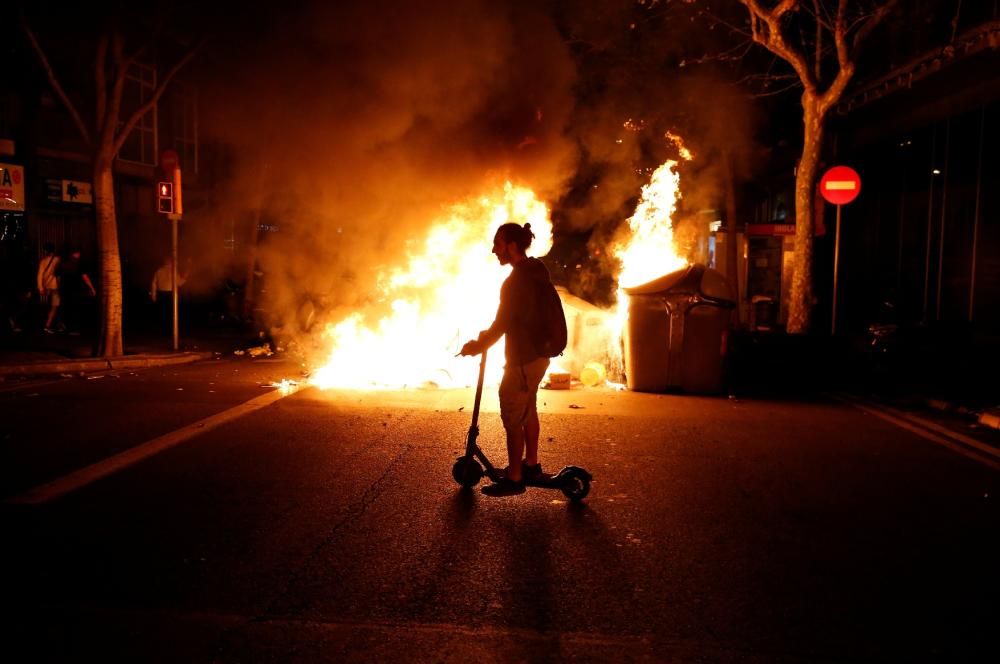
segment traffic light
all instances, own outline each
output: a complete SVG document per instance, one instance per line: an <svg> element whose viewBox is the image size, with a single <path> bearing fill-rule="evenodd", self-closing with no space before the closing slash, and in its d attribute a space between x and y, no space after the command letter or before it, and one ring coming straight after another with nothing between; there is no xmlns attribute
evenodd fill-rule
<svg viewBox="0 0 1000 664"><path fill-rule="evenodd" d="M157 194L158 196L158 211L161 213L170 214L174 213L174 186L172 182L159 182Z"/></svg>

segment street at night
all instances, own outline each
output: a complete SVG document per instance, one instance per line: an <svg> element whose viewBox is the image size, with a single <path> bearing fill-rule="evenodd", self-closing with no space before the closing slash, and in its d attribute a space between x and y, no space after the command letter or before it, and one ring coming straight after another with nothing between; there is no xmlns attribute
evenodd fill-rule
<svg viewBox="0 0 1000 664"><path fill-rule="evenodd" d="M992 647L1000 477L992 468L858 408L831 399L775 400L685 397L582 388L540 391L543 464L587 466L595 477L591 495L579 506L557 492L531 488L524 495L493 499L456 486L450 466L463 449L473 391L464 389L391 392L301 390L53 499L37 491L82 468L270 393L267 384L296 374L286 362L217 360L182 367L107 373L95 381L81 378L7 386L0 395L4 432L4 579L8 652L17 647L15 661L473 661L623 660L804 662L917 660L982 661ZM481 443L494 459L503 452L495 396L484 398Z"/></svg>
<svg viewBox="0 0 1000 664"><path fill-rule="evenodd" d="M1000 583L1000 0L305 0L289 3L171 0L14 1L0 12L0 567L2 663L507 662L847 663L1000 661L996 633Z"/></svg>

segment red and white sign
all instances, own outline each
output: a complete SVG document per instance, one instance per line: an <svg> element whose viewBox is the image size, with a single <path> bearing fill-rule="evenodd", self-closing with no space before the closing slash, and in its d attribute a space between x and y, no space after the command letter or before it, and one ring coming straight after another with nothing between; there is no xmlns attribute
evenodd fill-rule
<svg viewBox="0 0 1000 664"><path fill-rule="evenodd" d="M13 211L25 211L25 197L24 166L0 162L0 210Z"/></svg>
<svg viewBox="0 0 1000 664"><path fill-rule="evenodd" d="M167 149L162 152L160 156L160 166L165 176L172 177L174 171L177 167L179 162L179 155L174 149Z"/></svg>
<svg viewBox="0 0 1000 664"><path fill-rule="evenodd" d="M835 166L827 171L822 177L820 184L820 193L827 202L836 205L843 205L851 202L859 195L861 188L861 179L858 173L848 166Z"/></svg>

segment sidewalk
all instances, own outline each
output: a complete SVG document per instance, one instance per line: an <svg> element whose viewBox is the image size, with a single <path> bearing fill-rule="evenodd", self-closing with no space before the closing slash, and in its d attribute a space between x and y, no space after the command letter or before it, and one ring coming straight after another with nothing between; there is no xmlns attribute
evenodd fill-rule
<svg viewBox="0 0 1000 664"><path fill-rule="evenodd" d="M0 338L0 380L16 377L31 377L82 373L114 369L137 368L182 364L209 359L215 356L229 354L234 350L259 343L244 329L219 327L185 330L180 340L180 349L174 352L170 339L153 333L138 331L125 333L124 356L111 359L93 357L94 339L85 335L72 335L64 333L48 334L38 331L7 334Z"/></svg>
<svg viewBox="0 0 1000 664"><path fill-rule="evenodd" d="M796 399L834 391L842 391L871 399L900 409L944 415L992 429L1000 429L1000 382L995 379L1000 373L1000 338L984 336L952 343L919 346L893 357L897 361L884 365L873 365L865 344L853 339L788 335L780 333L742 333L732 335L730 349L730 389L735 395L750 394Z"/></svg>

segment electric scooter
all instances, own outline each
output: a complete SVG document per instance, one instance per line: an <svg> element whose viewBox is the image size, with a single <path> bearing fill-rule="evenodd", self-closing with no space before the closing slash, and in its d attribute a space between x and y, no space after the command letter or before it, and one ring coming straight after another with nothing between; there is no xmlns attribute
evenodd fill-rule
<svg viewBox="0 0 1000 664"><path fill-rule="evenodd" d="M471 425L468 434L465 454L457 459L452 470L453 477L458 484L468 489L479 483L485 473L494 483L500 481L500 476L497 470L477 444L477 438L479 434L478 423L487 355L483 350L480 366ZM571 501L580 502L589 494L592 475L584 469L576 466L566 466L556 474L543 473L538 477L531 480L525 479L525 486L561 490Z"/></svg>

